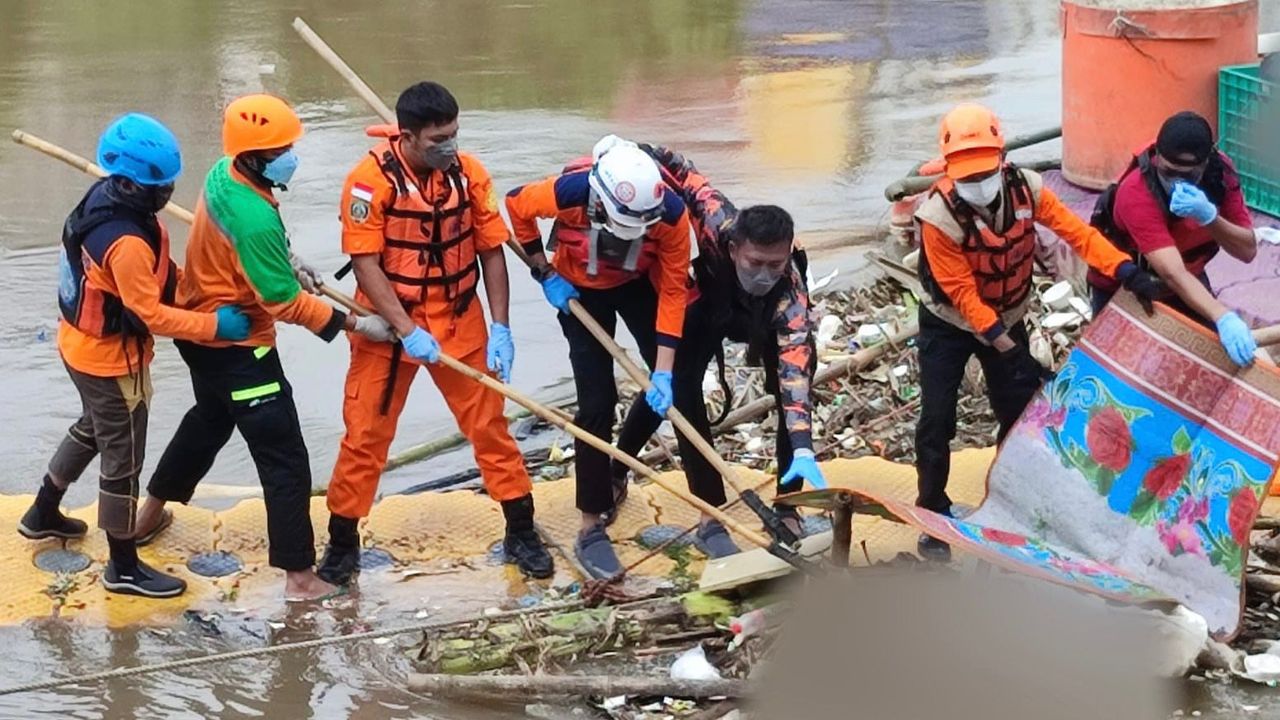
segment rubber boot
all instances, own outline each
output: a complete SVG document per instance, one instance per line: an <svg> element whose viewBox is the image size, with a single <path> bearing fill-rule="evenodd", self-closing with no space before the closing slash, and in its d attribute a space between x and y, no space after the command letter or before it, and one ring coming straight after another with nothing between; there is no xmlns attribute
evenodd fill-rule
<svg viewBox="0 0 1280 720"><path fill-rule="evenodd" d="M506 523L506 532L503 543L505 560L508 564L515 564L520 571L528 577L542 579L551 577L554 573L554 562L534 526L534 507L532 495L528 495L501 503Z"/></svg>
<svg viewBox="0 0 1280 720"><path fill-rule="evenodd" d="M169 598L184 594L187 583L181 579L155 570L138 559L135 541L131 538L116 538L107 534L110 557L102 576L102 582L105 589L113 593L134 595L155 598Z"/></svg>
<svg viewBox="0 0 1280 720"><path fill-rule="evenodd" d="M354 576L359 573L360 553L360 545L358 531L358 519L348 518L332 513L329 520L329 540L324 554L316 574L326 582L336 586L344 586L349 584Z"/></svg>
<svg viewBox="0 0 1280 720"><path fill-rule="evenodd" d="M87 532L87 524L81 520L69 518L62 514L59 506L65 494L66 490L55 485L46 473L34 503L22 517L18 526L18 533L29 539L41 539L53 537L68 539L84 538Z"/></svg>

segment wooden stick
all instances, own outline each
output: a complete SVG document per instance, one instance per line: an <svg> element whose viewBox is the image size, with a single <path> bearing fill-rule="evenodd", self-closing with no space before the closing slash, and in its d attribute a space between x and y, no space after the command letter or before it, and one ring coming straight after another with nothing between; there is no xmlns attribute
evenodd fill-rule
<svg viewBox="0 0 1280 720"><path fill-rule="evenodd" d="M443 353L439 357L440 364L474 380L522 406L541 418L563 429L571 435L624 464L638 475L642 476L715 519L755 544L767 549L772 547L772 543L768 538L738 522L724 512L665 479L635 458L623 452L604 440L564 419L552 410L515 389ZM327 286L317 288L321 294L358 315L372 315L372 311L360 305L343 293Z"/></svg>
<svg viewBox="0 0 1280 720"><path fill-rule="evenodd" d="M524 676L484 676L411 673L407 678L410 691L430 693L443 696L457 695L478 697L534 697L580 695L600 697L627 696L660 696L694 698L725 697L744 697L748 691L747 681L733 679L715 680L677 680L667 677L625 676L550 676L546 675Z"/></svg>
<svg viewBox="0 0 1280 720"><path fill-rule="evenodd" d="M20 130L14 130L11 136L15 143L27 146L55 159L59 160L87 174L100 178L107 177L106 171L96 164L57 145ZM163 209L185 223L191 224L195 218L192 212L170 201Z"/></svg>
<svg viewBox="0 0 1280 720"><path fill-rule="evenodd" d="M1261 347L1280 344L1280 325L1274 325L1252 330L1252 335L1257 345Z"/></svg>
<svg viewBox="0 0 1280 720"><path fill-rule="evenodd" d="M296 18L292 26L303 38L370 106L386 123L397 123L394 113L341 57L300 18ZM633 362L625 351L576 300L569 300L570 313L581 322L622 368L626 374L644 390L648 390L651 386L648 376ZM668 409L667 416L680 433L688 439L738 494L747 491L734 470L698 432L675 407ZM531 259L513 239L509 239L506 246L527 265L532 267Z"/></svg>

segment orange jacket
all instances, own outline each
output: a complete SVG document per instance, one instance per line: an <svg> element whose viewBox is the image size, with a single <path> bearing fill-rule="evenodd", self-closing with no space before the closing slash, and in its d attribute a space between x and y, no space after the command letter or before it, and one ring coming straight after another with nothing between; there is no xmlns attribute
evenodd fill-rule
<svg viewBox="0 0 1280 720"><path fill-rule="evenodd" d="M101 265L90 260L85 265L86 283L101 291L119 297L123 305L148 327L151 334L196 341L212 341L216 331L216 316L211 313L192 312L161 304L161 289L157 284L154 269L157 258L145 239L132 235L123 235L110 247ZM142 357L138 357L138 344L119 335L99 337L89 334L61 319L58 332L58 348L65 362L79 372L98 377L115 377L127 375L150 363L153 358L153 337L147 334L141 342Z"/></svg>
<svg viewBox="0 0 1280 720"><path fill-rule="evenodd" d="M397 193L392 180L383 173L376 156L369 152L347 177L341 200L342 248L347 255L382 254L386 251L387 212L397 205ZM470 302L459 315L446 285L428 285L425 300L407 307L411 320L428 330L448 354L461 357L483 346L487 339L486 323L480 302ZM468 257L501 247L509 238L509 232L498 210L497 197L487 170L478 159L467 153L458 153L458 160L468 197L472 234L463 242ZM452 184L446 182L444 173L434 170L429 177L413 180L434 201L442 198ZM392 346L385 343L368 343L369 349L390 356ZM369 305L367 296L358 289L356 299Z"/></svg>
<svg viewBox="0 0 1280 720"><path fill-rule="evenodd" d="M328 341L342 329L346 315L315 296L303 292L295 278L289 258L288 240L272 192L257 187L236 169L228 157L223 159L208 173L189 236L185 272L178 286L178 304L187 309L213 313L221 305L238 304L251 320L250 338L240 342L214 341L201 343L212 346L274 346L276 320L303 326Z"/></svg>
<svg viewBox="0 0 1280 720"><path fill-rule="evenodd" d="M688 295L691 231L687 212L683 202L674 191L666 188L663 215L659 222L650 227L642 241L655 249L658 261L649 271L659 297L655 326L659 345L675 347L681 335ZM530 251L541 251L541 236L536 220L551 218L571 230L588 231L590 226L587 210L590 192L587 180L588 172L584 170L555 175L514 189L507 194L506 205L515 236ZM571 252L556 251L552 261L555 270L575 286L587 288L610 288L637 277L639 273L612 272L589 276L584 259Z"/></svg>
<svg viewBox="0 0 1280 720"><path fill-rule="evenodd" d="M990 341L1005 331L1006 319L982 298L971 266L961 244L960 229L954 221L948 222L944 203L939 195L933 192L916 214L921 227L921 243L933 277L969 328ZM1072 247L1088 265L1113 278L1121 264L1130 259L1117 249L1100 233L1076 215L1031 171L1019 170L1027 177L1035 198L1034 220L1052 230ZM1024 262L1033 263L1033 255L1026 258Z"/></svg>

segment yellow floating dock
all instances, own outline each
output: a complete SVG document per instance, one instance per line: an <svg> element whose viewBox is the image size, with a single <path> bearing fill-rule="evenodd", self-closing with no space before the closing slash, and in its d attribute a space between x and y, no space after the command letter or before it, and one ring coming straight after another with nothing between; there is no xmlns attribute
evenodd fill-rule
<svg viewBox="0 0 1280 720"><path fill-rule="evenodd" d="M74 575L75 588L57 590L58 577L34 566L36 553L61 546L61 540L27 541L12 530L33 499L29 496L0 497L0 557L8 587L0 606L0 625L56 615L96 625L164 624L190 608L227 611L249 605L260 611L282 604L283 574L268 566L264 508L261 499L245 500L220 513L191 506L174 506L175 522L152 546L140 550L144 561L187 579L190 588L184 596L166 601L107 594L100 585L99 574L108 554L103 534L93 530L85 540L66 543L68 549L81 551L94 562L89 569ZM499 506L484 495L462 492L389 496L381 500L360 527L364 544L388 552L398 563L392 574L414 567L430 572L446 567L456 570L449 583L456 597L459 580L474 579L477 596L505 594L504 581L522 595L514 568L497 580L483 558L502 534L503 522ZM661 524L687 527L697 521L697 512L655 485L635 487L610 532L624 566L647 552L632 539L645 527ZM829 461L821 465L829 483L909 501L915 497L915 470L910 466L873 458ZM538 523L565 547L570 549L579 525L572 478L534 485ZM853 562L865 562L860 545L864 541L872 562L889 559L901 551L914 551L917 533L910 527L872 517L855 517ZM994 453L990 450L965 450L954 455L950 493L957 502L976 505L983 498L986 472ZM243 572L217 579L195 575L185 565L193 555L215 551L233 552L243 563ZM312 517L319 547L324 545L328 514L323 497L312 498ZM661 555L637 569L639 576L660 577L671 571L671 561ZM388 587L373 577L388 570L366 571L362 597ZM557 584L578 579L570 564L557 555ZM730 514L752 527L759 523L745 507L735 507ZM96 505L70 513L94 525ZM743 478L756 485L767 480L762 474L746 470ZM428 589L434 578L422 577L411 581ZM774 493L770 486L760 492L767 500Z"/></svg>

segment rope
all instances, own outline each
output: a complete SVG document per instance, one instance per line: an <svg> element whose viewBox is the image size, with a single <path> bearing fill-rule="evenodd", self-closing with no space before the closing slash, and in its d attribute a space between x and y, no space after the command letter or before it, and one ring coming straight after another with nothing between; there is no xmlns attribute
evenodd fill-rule
<svg viewBox="0 0 1280 720"><path fill-rule="evenodd" d="M29 683L0 689L1 696L96 682L106 680L162 672L227 661L278 654L286 652L381 638L405 633L430 631L465 625L481 621L499 620L547 612L555 612L579 607L583 604L580 599L561 603L509 611L455 621L422 623L402 627L337 636L190 658L149 665L117 669L91 674Z"/></svg>

